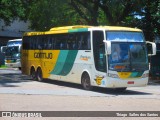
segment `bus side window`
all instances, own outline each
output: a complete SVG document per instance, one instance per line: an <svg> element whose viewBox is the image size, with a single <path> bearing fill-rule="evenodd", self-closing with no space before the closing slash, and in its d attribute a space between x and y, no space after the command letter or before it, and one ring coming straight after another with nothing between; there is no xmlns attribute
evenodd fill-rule
<svg viewBox="0 0 160 120"><path fill-rule="evenodd" d="M87 38L88 49L90 50L91 48L91 44L90 35L88 35Z"/></svg>
<svg viewBox="0 0 160 120"><path fill-rule="evenodd" d="M34 49L38 49L38 46L39 36L36 36L34 40Z"/></svg>
<svg viewBox="0 0 160 120"><path fill-rule="evenodd" d="M59 49L60 48L59 39L58 41L58 36L57 36L54 38L55 42L54 47L55 49Z"/></svg>
<svg viewBox="0 0 160 120"><path fill-rule="evenodd" d="M30 44L30 49L34 49L34 40L33 41L32 40L29 40L29 44ZM32 41L32 42L31 41Z"/></svg>
<svg viewBox="0 0 160 120"><path fill-rule="evenodd" d="M46 39L47 43L46 41L46 45L45 49L52 50L50 49L54 49L54 43L53 45L54 40L53 36L48 36ZM44 42L45 42L45 41L44 40Z"/></svg>
<svg viewBox="0 0 160 120"><path fill-rule="evenodd" d="M35 35L34 37L30 37L29 41L30 43L30 49L36 49L36 43L37 37Z"/></svg>
<svg viewBox="0 0 160 120"><path fill-rule="evenodd" d="M67 38L67 48L68 50L72 50L73 48L73 42L75 38L73 33L72 33L68 35Z"/></svg>
<svg viewBox="0 0 160 120"><path fill-rule="evenodd" d="M81 36L79 36L78 41L78 48L79 50L82 49L82 45L83 37Z"/></svg>
<svg viewBox="0 0 160 120"><path fill-rule="evenodd" d="M90 50L91 49L90 45L91 47L90 42L89 32L83 32L79 34L78 45L78 49L85 50Z"/></svg>
<svg viewBox="0 0 160 120"><path fill-rule="evenodd" d="M52 49L55 49L56 45L56 40L55 36L52 36Z"/></svg>
<svg viewBox="0 0 160 120"><path fill-rule="evenodd" d="M52 49L56 49L56 36L52 36Z"/></svg>
<svg viewBox="0 0 160 120"><path fill-rule="evenodd" d="M50 37L49 36L48 41L47 49L52 49L52 38Z"/></svg>
<svg viewBox="0 0 160 120"><path fill-rule="evenodd" d="M42 36L42 38L41 45L42 49L46 49L47 47L47 45L46 38L47 40L46 36Z"/></svg>
<svg viewBox="0 0 160 120"><path fill-rule="evenodd" d="M90 39L90 35L89 34L85 34L84 37L84 39L85 43L84 41L85 47L85 49L90 50L91 48Z"/></svg>
<svg viewBox="0 0 160 120"><path fill-rule="evenodd" d="M71 41L69 40L68 39L66 46L67 46L67 50L68 50L72 49L71 45Z"/></svg>
<svg viewBox="0 0 160 120"><path fill-rule="evenodd" d="M41 42L41 37L39 35L37 42L37 47L38 49L42 49Z"/></svg>
<svg viewBox="0 0 160 120"><path fill-rule="evenodd" d="M60 49L64 50L65 48L66 50L66 44L67 44L65 39L63 39L63 36L60 41Z"/></svg>
<svg viewBox="0 0 160 120"><path fill-rule="evenodd" d="M58 49L62 50L66 49L66 37L63 33L63 35L58 35L56 38L56 49Z"/></svg>
<svg viewBox="0 0 160 120"><path fill-rule="evenodd" d="M49 43L46 42L48 38L44 35L42 36L41 37L41 48L43 49L47 49L47 44Z"/></svg>
<svg viewBox="0 0 160 120"><path fill-rule="evenodd" d="M87 50L87 40L85 36L83 34L83 38L81 42L82 42L81 46L82 44L82 49L85 50Z"/></svg>
<svg viewBox="0 0 160 120"><path fill-rule="evenodd" d="M72 49L74 50L78 49L77 43L76 39L78 38L76 36L72 42Z"/></svg>
<svg viewBox="0 0 160 120"><path fill-rule="evenodd" d="M58 38L58 36L56 36L55 41L55 49L60 49L60 44Z"/></svg>

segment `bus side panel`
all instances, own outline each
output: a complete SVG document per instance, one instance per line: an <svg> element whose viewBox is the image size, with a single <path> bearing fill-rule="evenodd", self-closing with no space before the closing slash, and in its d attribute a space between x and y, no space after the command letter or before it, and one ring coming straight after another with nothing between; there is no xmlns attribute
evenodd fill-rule
<svg viewBox="0 0 160 120"><path fill-rule="evenodd" d="M51 79L66 80L67 78L67 76L70 72L74 64L78 51L79 50L71 50L73 51L69 50L61 50L57 58L57 60L55 64L55 66L50 73L51 74L49 78Z"/></svg>
<svg viewBox="0 0 160 120"><path fill-rule="evenodd" d="M50 79L60 80L74 83L79 83L80 85L81 81L81 76L83 72L83 71L87 70L85 71L92 71L91 56L91 54L90 52L86 52L83 50L78 50L80 51L75 50L68 52L64 51L63 50L61 54L63 54L64 55L59 55L57 62L55 66L55 67L50 74Z"/></svg>
<svg viewBox="0 0 160 120"><path fill-rule="evenodd" d="M81 84L81 77L83 73L83 72L87 72L89 75L91 80L92 78L92 70L93 66L92 61L92 55L90 51L86 52L85 50L79 50L77 56L75 60L75 62L72 69L71 68L71 72L69 73L67 77L67 81L70 82Z"/></svg>

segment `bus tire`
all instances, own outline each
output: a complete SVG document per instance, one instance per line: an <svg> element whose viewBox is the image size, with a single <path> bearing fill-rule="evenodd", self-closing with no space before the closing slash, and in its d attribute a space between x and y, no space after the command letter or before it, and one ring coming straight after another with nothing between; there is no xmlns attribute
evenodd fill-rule
<svg viewBox="0 0 160 120"><path fill-rule="evenodd" d="M31 66L30 75L33 80L36 80L36 72L33 66L32 68Z"/></svg>
<svg viewBox="0 0 160 120"><path fill-rule="evenodd" d="M41 68L38 68L37 71L37 75L36 76L37 80L41 82L42 80L43 82L43 76Z"/></svg>
<svg viewBox="0 0 160 120"><path fill-rule="evenodd" d="M81 83L84 89L87 90L91 90L92 88L89 75L87 74L89 73L83 73L81 80Z"/></svg>

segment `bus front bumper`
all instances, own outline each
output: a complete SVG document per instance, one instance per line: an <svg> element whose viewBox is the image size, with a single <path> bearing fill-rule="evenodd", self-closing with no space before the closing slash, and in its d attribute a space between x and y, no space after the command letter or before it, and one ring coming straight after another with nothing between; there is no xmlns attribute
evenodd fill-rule
<svg viewBox="0 0 160 120"><path fill-rule="evenodd" d="M120 79L112 78L108 78L108 80L106 80L106 87L111 88L115 88L130 87L139 87L146 86L148 83L148 78L139 78L135 79L137 78L133 79Z"/></svg>
<svg viewBox="0 0 160 120"><path fill-rule="evenodd" d="M15 63L5 63L5 66L9 68L20 68L21 67L21 63L19 62Z"/></svg>

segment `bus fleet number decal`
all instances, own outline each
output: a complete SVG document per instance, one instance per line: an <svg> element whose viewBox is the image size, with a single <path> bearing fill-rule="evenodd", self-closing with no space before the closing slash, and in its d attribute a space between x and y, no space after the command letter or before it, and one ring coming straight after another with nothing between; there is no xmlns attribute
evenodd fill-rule
<svg viewBox="0 0 160 120"><path fill-rule="evenodd" d="M97 75L96 79L96 83L99 85L101 85L101 82L104 77L98 77Z"/></svg>

